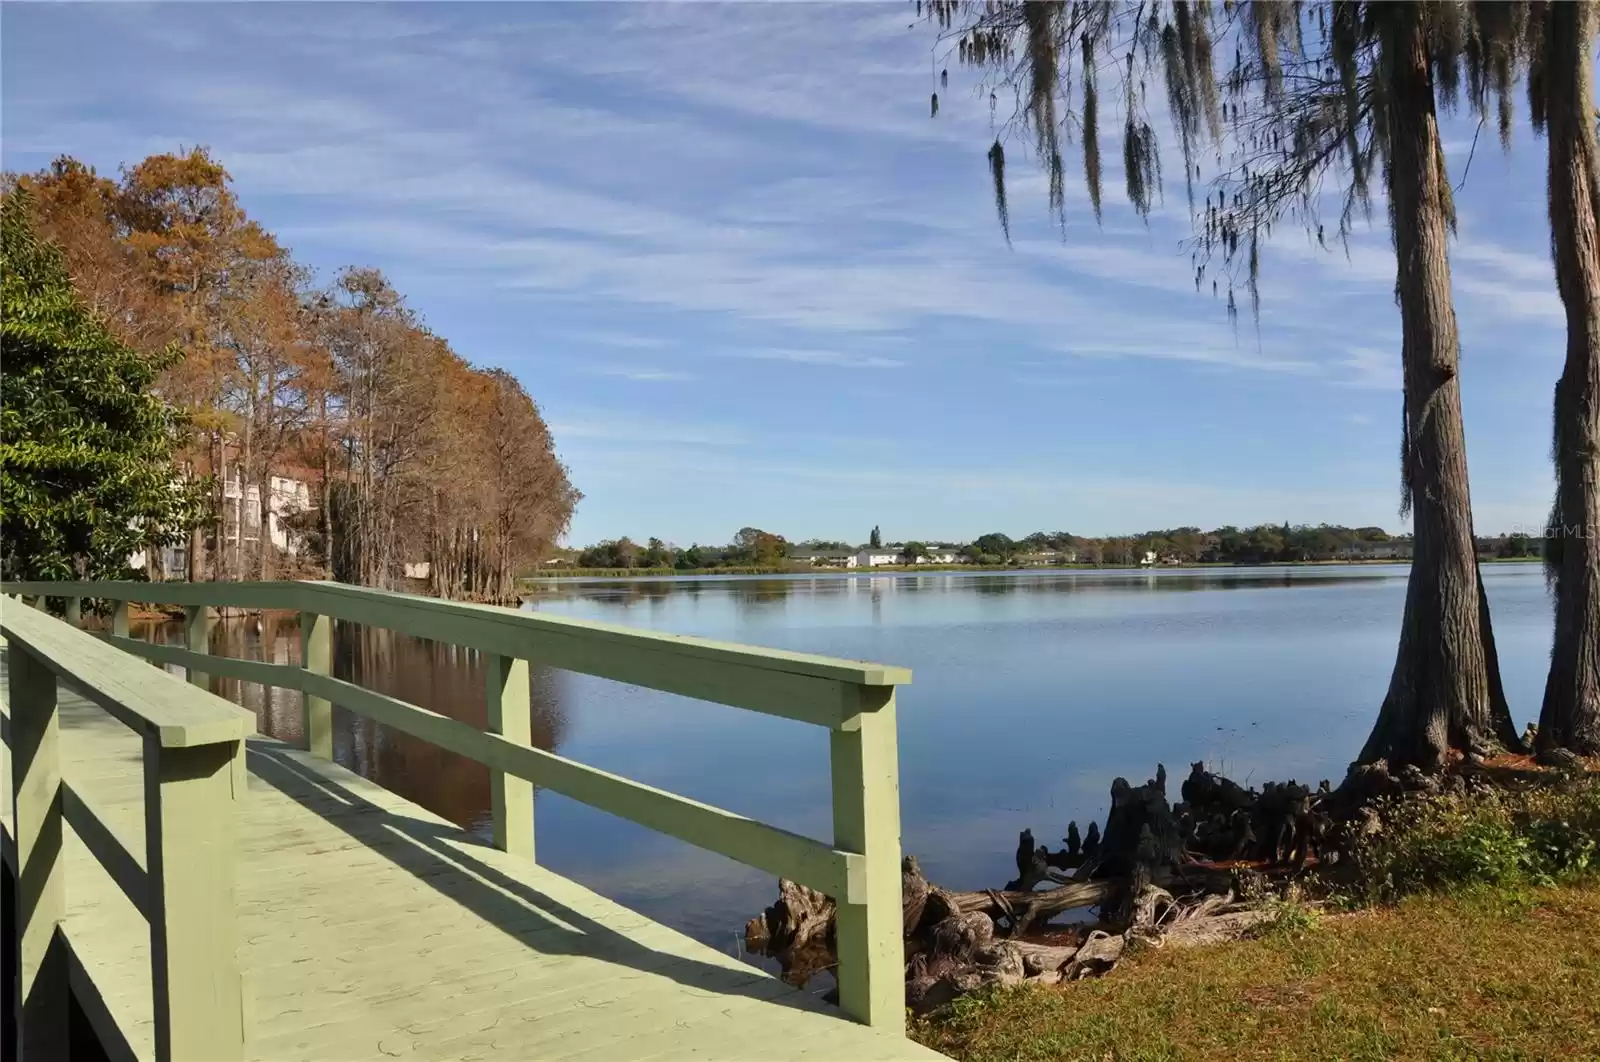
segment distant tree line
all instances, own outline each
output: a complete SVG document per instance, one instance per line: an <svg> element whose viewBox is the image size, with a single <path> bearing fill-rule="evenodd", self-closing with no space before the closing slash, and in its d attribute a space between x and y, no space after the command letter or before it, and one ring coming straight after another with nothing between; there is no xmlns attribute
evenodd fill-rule
<svg viewBox="0 0 1600 1062"><path fill-rule="evenodd" d="M1012 563L1024 558L1044 558L1071 563L1120 566L1138 565L1152 558L1159 563L1263 564L1339 560L1356 555L1363 545L1394 543L1400 549L1410 545L1407 536L1392 536L1380 527L1351 528L1337 525L1292 525L1285 523L1242 528L1230 525L1208 531L1191 525L1127 535L1095 537L1074 535L1063 531L1038 531L1016 540L998 531L980 536L962 550L967 559L979 563Z"/></svg>
<svg viewBox="0 0 1600 1062"><path fill-rule="evenodd" d="M600 542L579 551L570 558L577 567L595 569L672 569L682 571L710 570L721 568L780 568L787 563L790 545L782 536L754 527L744 527L736 534L731 542L723 546L694 544L681 548L665 543L661 538L651 537L643 547L627 536Z"/></svg>
<svg viewBox="0 0 1600 1062"><path fill-rule="evenodd" d="M1371 559L1409 559L1412 539L1407 535L1392 535L1383 528L1282 523L1241 528L1231 525L1209 530L1188 526L1117 536L1082 536L1063 531L1037 531L1017 539L1001 532L986 533L965 544L950 547L964 563L984 565L1067 564L1120 567L1147 564L1230 564L1245 565ZM934 546L926 541L884 542L876 527L867 542L857 545L838 540L810 539L791 544L783 536L747 526L726 546L694 544L681 548L652 536L643 547L629 537L603 541L566 555L567 562L585 569L715 570L721 568L779 568L810 553L849 553L870 549L894 550L907 564L932 555ZM1479 540L1479 556L1511 559L1540 557L1542 538L1518 533Z"/></svg>

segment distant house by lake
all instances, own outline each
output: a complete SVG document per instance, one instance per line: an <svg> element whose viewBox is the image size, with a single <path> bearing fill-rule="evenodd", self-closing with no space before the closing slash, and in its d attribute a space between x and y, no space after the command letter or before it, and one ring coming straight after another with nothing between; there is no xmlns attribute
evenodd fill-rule
<svg viewBox="0 0 1600 1062"><path fill-rule="evenodd" d="M895 546L865 549L857 552L854 567L870 567L906 564L951 564L960 563L964 558L952 547L924 546L921 554L914 559L906 556L903 551L903 547Z"/></svg>
<svg viewBox="0 0 1600 1062"><path fill-rule="evenodd" d="M1340 559L1354 561L1366 561L1410 559L1412 555L1412 542L1408 539L1393 539L1385 541L1360 541L1352 543L1341 550L1339 555Z"/></svg>
<svg viewBox="0 0 1600 1062"><path fill-rule="evenodd" d="M855 569L898 565L910 563L899 546L886 546L852 551L804 549L791 550L787 556L792 562L810 565L814 567ZM915 560L915 564L953 564L962 562L962 557L955 547L925 547L925 552Z"/></svg>
<svg viewBox="0 0 1600 1062"><path fill-rule="evenodd" d="M242 451L230 437L225 454L229 462L224 475L219 476L221 489L216 523L206 531L201 558L209 558L220 551L238 564L244 558L257 556L264 542L281 558L294 559L308 548L303 518L320 504L310 488L318 475L315 470L288 462L277 462L269 472L264 483L245 480L238 462ZM187 575L189 543L187 539L160 547L153 573L165 578L182 577ZM130 555L129 564L134 570L146 571L153 560L144 549ZM263 485L266 489L266 505L261 504ZM209 474L209 465L200 470ZM243 568L234 568L235 577Z"/></svg>
<svg viewBox="0 0 1600 1062"><path fill-rule="evenodd" d="M850 550L804 549L795 549L788 553L789 560L797 563L808 564L814 567L852 568L857 566L856 552Z"/></svg>
<svg viewBox="0 0 1600 1062"><path fill-rule="evenodd" d="M879 547L860 550L854 555L854 563L848 566L855 567L871 567L891 565L902 563L902 556L899 547Z"/></svg>
<svg viewBox="0 0 1600 1062"><path fill-rule="evenodd" d="M1021 564L1031 567L1050 567L1068 564L1076 563L1078 559L1077 550L1052 550L1049 549L1020 554L1015 558Z"/></svg>

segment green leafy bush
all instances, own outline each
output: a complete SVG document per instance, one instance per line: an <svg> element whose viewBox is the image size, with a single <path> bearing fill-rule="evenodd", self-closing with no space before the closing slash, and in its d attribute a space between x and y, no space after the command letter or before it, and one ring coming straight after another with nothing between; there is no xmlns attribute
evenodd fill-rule
<svg viewBox="0 0 1600 1062"><path fill-rule="evenodd" d="M1504 886L1539 883L1600 868L1600 779L1586 778L1557 784L1517 789L1487 787L1427 796L1411 796L1380 808L1380 827L1355 847L1360 885L1367 900L1390 900L1411 893L1465 886Z"/></svg>
<svg viewBox="0 0 1600 1062"><path fill-rule="evenodd" d="M18 188L0 198L0 334L6 364L0 378L0 520L6 531L0 542L0 575L7 580L120 579L134 576L129 557L141 550L178 542L205 517L205 498L199 484L179 478L173 458L179 415L152 390L158 373L177 353L149 359L123 343L89 309L73 287L62 252L34 232L28 193Z"/></svg>
<svg viewBox="0 0 1600 1062"><path fill-rule="evenodd" d="M1296 897L1268 901L1266 905L1271 917L1263 929L1264 935L1298 938L1316 929L1322 916L1321 911Z"/></svg>
<svg viewBox="0 0 1600 1062"><path fill-rule="evenodd" d="M1520 827L1527 833L1536 865L1542 872L1551 876L1600 871L1600 781L1591 780L1584 784L1576 784L1561 790L1539 790L1527 794L1519 813Z"/></svg>

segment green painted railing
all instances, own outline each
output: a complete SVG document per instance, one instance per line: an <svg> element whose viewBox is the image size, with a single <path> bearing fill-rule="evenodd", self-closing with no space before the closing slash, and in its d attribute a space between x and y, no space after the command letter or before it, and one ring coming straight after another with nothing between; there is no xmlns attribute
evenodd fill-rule
<svg viewBox="0 0 1600 1062"><path fill-rule="evenodd" d="M81 969L72 961L57 930L66 912L65 824L69 826L150 925L151 1001L157 1058L239 1059L243 1048L242 992L236 952L235 807L242 795L244 738L253 728L249 714L220 698L157 674L91 635L9 599L0 608L0 627L6 640L8 691L7 733L13 813L4 854L16 881L15 926L20 952L16 1045L6 1045L23 1058L66 1058L68 1051L68 999ZM71 688L140 735L143 741L145 844L142 858L128 850L61 776L58 686ZM79 985L80 1000L93 994Z"/></svg>
<svg viewBox="0 0 1600 1062"><path fill-rule="evenodd" d="M186 667L191 683L216 675L303 692L304 731L311 753L332 758L331 705L337 704L490 767L495 844L534 859L533 788L543 787L756 868L812 887L836 899L839 1000L846 1014L872 1026L904 1031L899 808L894 690L911 680L907 669L711 641L497 607L466 604L326 582L228 583L4 583L0 592L31 599L64 601L66 616L76 619L90 599L111 606L110 643L149 660ZM529 661L818 725L829 728L834 838L830 845L530 746ZM477 649L487 655L487 732L419 706L331 677L332 623L336 619ZM213 608L289 610L300 613L302 666L230 659L207 654L206 611ZM129 601L185 608L185 646L158 646L128 637L127 608Z"/></svg>

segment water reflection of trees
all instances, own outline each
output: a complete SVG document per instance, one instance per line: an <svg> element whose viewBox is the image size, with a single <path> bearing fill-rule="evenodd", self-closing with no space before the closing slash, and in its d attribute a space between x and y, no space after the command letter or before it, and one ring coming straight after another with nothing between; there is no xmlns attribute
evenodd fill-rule
<svg viewBox="0 0 1600 1062"><path fill-rule="evenodd" d="M745 605L754 606L763 606L786 601L792 591L792 585L788 580L772 579L752 579L735 581L730 584L730 590L736 600Z"/></svg>
<svg viewBox="0 0 1600 1062"><path fill-rule="evenodd" d="M475 650L351 624L335 623L334 676L482 728L486 725L485 656ZM482 765L337 707L334 714L334 757L338 763L460 825L487 828L490 804L488 769ZM209 632L210 651L217 655L295 665L300 663L298 618L268 615L213 623ZM252 711L260 732L293 744L303 744L300 693L213 676L210 689ZM530 677L533 744L554 752L565 739L567 720L559 698L560 678L553 670L534 665ZM133 633L157 642L182 644L181 626L164 623Z"/></svg>
<svg viewBox="0 0 1600 1062"><path fill-rule="evenodd" d="M763 609L795 597L827 598L865 594L877 601L888 595L954 593L1000 596L1016 594L1069 594L1090 591L1116 593L1186 593L1296 586L1328 587L1403 577L1407 569L1360 570L1296 567L1234 567L1219 569L1067 569L1009 572L883 573L858 572L782 577L701 577L594 581L547 581L532 587L532 601L575 601L627 607L644 600L654 606L685 594L695 598L706 592L726 596L744 608Z"/></svg>

